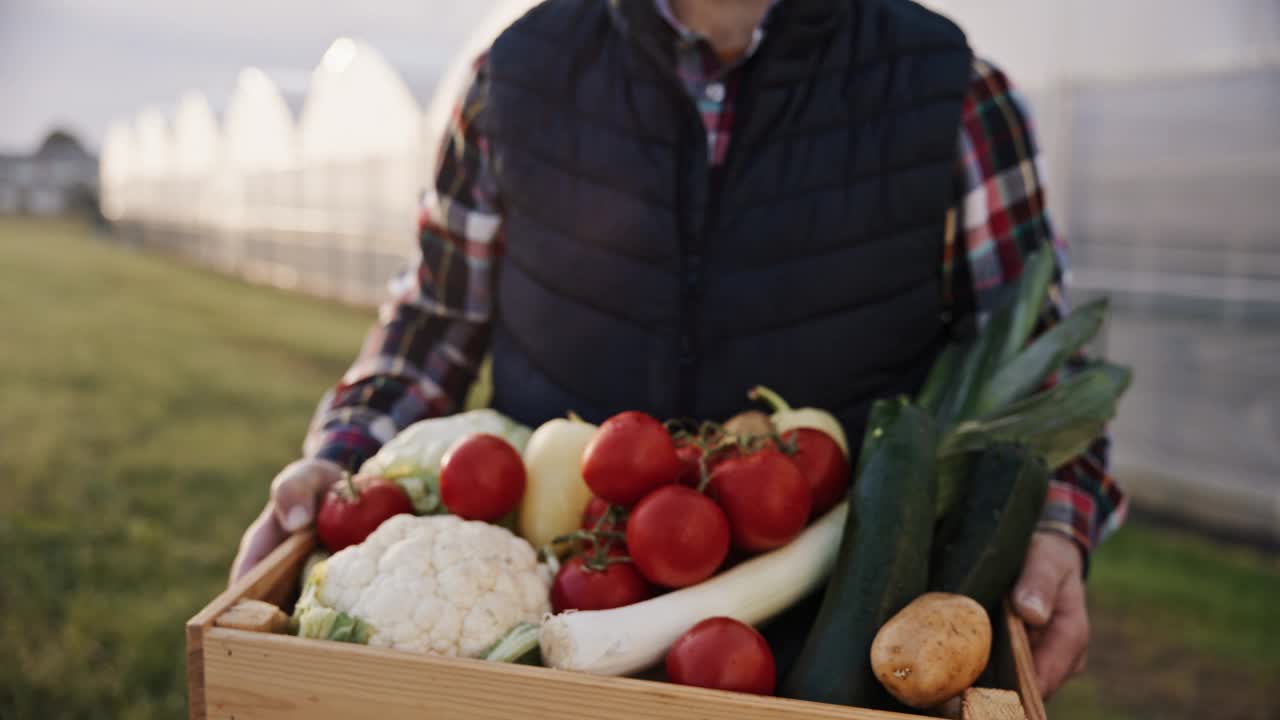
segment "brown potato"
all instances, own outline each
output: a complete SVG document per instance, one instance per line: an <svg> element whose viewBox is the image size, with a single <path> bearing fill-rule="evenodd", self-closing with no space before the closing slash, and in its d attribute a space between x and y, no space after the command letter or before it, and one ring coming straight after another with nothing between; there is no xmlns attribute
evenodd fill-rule
<svg viewBox="0 0 1280 720"><path fill-rule="evenodd" d="M973 684L987 665L992 644L992 629L989 617L983 607L967 596L946 593L927 593L914 600L881 627L871 646L871 663L877 678L891 694L906 705L916 708L933 707L961 693Z"/></svg>

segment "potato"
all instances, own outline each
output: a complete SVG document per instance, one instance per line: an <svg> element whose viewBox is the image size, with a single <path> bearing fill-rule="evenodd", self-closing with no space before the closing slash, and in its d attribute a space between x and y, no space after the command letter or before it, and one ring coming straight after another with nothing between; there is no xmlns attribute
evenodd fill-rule
<svg viewBox="0 0 1280 720"><path fill-rule="evenodd" d="M992 644L992 629L989 617L982 606L968 596L946 593L926 593L910 603L883 625L875 637L871 649L872 668L881 684L898 700L909 706L922 709L935 706L961 693L973 684L987 665Z"/></svg>

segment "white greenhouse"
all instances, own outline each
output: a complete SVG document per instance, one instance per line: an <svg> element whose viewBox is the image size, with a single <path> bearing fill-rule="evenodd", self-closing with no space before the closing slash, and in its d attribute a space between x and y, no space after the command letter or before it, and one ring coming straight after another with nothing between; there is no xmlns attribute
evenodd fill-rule
<svg viewBox="0 0 1280 720"><path fill-rule="evenodd" d="M176 208L178 204L171 185L174 158L169 123L162 111L155 108L147 108L140 112L134 120L135 160L135 170L132 174L135 179L137 218L150 234L172 225L178 216Z"/></svg>
<svg viewBox="0 0 1280 720"><path fill-rule="evenodd" d="M209 236L216 226L219 215L218 201L215 190L223 159L222 146L222 134L217 115L205 94L198 91L189 91L181 96L174 110L171 155L166 186L173 195L171 210L175 213L172 232L184 236L175 241L188 252L202 259L208 252L208 247L196 240Z"/></svg>
<svg viewBox="0 0 1280 720"><path fill-rule="evenodd" d="M128 123L116 122L109 128L104 137L100 161L100 202L103 213L109 221L118 223L133 220L137 211L136 177L138 172L137 163L137 152L133 129Z"/></svg>
<svg viewBox="0 0 1280 720"><path fill-rule="evenodd" d="M252 66L241 71L230 97L224 117L221 173L217 176L215 193L219 200L218 233L212 241L217 245L215 256L218 265L260 281L286 286L296 283L296 270L278 261L272 250L277 235L291 230L298 221L297 140L295 113L301 106L301 95L288 95L269 74Z"/></svg>
<svg viewBox="0 0 1280 720"><path fill-rule="evenodd" d="M426 87L416 92L380 53L365 43L342 37L331 45L314 73L298 127L298 212L291 237L281 238L280 261L296 268L302 285L326 287L343 299L368 302L384 296L386 280L414 249L413 242L418 194L428 176L422 139L422 102L429 94Z"/></svg>

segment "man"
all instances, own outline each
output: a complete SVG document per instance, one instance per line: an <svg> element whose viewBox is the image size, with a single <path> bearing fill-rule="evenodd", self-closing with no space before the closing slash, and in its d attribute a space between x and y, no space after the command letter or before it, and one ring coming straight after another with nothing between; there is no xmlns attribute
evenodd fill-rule
<svg viewBox="0 0 1280 720"><path fill-rule="evenodd" d="M596 422L617 411L639 408L660 417L726 417L742 409L747 387L766 383L797 404L826 407L839 416L856 448L872 400L915 390L948 335L973 325L1017 278L1026 254L1052 241L1028 118L1000 71L973 57L961 32L947 20L904 0L549 0L504 32L481 61L446 138L434 191L426 195L421 220L421 261L382 316L321 417L309 457L286 467L272 484L271 500L245 536L232 574L243 573L287 535L310 524L318 495L413 420L456 411L487 350L493 354L494 407L529 426L573 410ZM1084 666L1088 634L1082 566L1092 548L1123 516L1123 500L1106 472L1106 440L1054 476L1042 524L1032 541L1014 597L1018 612L1034 627L1035 664L1046 695ZM1066 302L1058 278L1041 329L1061 320Z"/></svg>

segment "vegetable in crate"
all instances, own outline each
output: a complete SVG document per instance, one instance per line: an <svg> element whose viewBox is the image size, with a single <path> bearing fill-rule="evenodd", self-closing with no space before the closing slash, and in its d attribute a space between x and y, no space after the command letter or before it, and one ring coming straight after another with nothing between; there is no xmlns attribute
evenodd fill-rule
<svg viewBox="0 0 1280 720"><path fill-rule="evenodd" d="M610 417L600 427L584 451L582 462L582 472L585 482L595 495L611 503L630 507L659 487L676 482L682 469L672 437L658 420L642 412L628 411Z"/></svg>
<svg viewBox="0 0 1280 720"><path fill-rule="evenodd" d="M593 563L591 555L576 555L562 564L552 584L550 597L553 611L559 613L568 610L604 610L628 605L645 600L653 595L653 588L630 561L618 561L627 554L624 547L617 545L609 549L608 557L611 562Z"/></svg>
<svg viewBox="0 0 1280 720"><path fill-rule="evenodd" d="M780 396L763 386L757 386L748 393L752 399L763 399L777 409L776 418L780 418L780 441L810 486L812 498L811 516L816 517L824 513L845 497L852 481L845 436L839 421L825 411L809 408L792 410Z"/></svg>
<svg viewBox="0 0 1280 720"><path fill-rule="evenodd" d="M749 410L737 414L724 422L722 428L724 432L730 435L743 438L760 438L774 436L777 432L771 418L763 412L756 410Z"/></svg>
<svg viewBox="0 0 1280 720"><path fill-rule="evenodd" d="M704 582L627 606L609 610L566 613L548 618L541 627L540 642L544 661L549 667L609 675L627 675L642 671L660 662L677 638L695 624L710 617L727 616L751 625L765 622L816 589L831 570L849 504L841 503L782 548L751 558Z"/></svg>
<svg viewBox="0 0 1280 720"><path fill-rule="evenodd" d="M610 532L625 532L626 524L626 518L625 511L619 506L612 506L600 498L593 496L582 511L580 530L594 530Z"/></svg>
<svg viewBox="0 0 1280 720"><path fill-rule="evenodd" d="M815 408L792 408L779 394L764 386L756 386L749 391L748 396L752 399L764 400L774 411L770 418L777 432L783 434L794 429L809 428L823 432L837 443L846 457L849 455L847 439L842 426L836 418L826 411Z"/></svg>
<svg viewBox="0 0 1280 720"><path fill-rule="evenodd" d="M380 478L363 477L353 480L350 474L344 474L344 479L328 491L316 518L316 529L319 540L330 552L336 552L348 546L362 542L386 520L396 515L404 513L412 514L414 509L409 497L400 487Z"/></svg>
<svg viewBox="0 0 1280 720"><path fill-rule="evenodd" d="M568 419L559 418L548 421L534 431L525 448L523 458L527 473L527 486L519 507L517 524L519 533L535 547L543 547L558 536L571 532L578 527L582 509L593 496L582 476L581 466L583 453L597 427L571 415Z"/></svg>
<svg viewBox="0 0 1280 720"><path fill-rule="evenodd" d="M927 593L915 599L885 623L876 635L871 647L871 664L876 676L885 689L904 704L917 709L931 708L963 692L975 682L987 665L992 644L992 626L986 610L971 598L953 593Z"/></svg>
<svg viewBox="0 0 1280 720"><path fill-rule="evenodd" d="M729 522L734 547L749 552L763 552L783 546L803 530L810 515L812 496L809 484L794 462L771 445L766 444L755 450L746 451L717 464L711 474L709 490L724 512Z"/></svg>
<svg viewBox="0 0 1280 720"><path fill-rule="evenodd" d="M550 608L548 597L550 578L538 564L535 550L524 540L495 525L447 516L398 515L385 522L361 544L351 546L318 565L294 614L302 636L333 639L334 629L347 625L351 641L416 652L478 658L514 628L524 623L538 624Z"/></svg>
<svg viewBox="0 0 1280 720"><path fill-rule="evenodd" d="M677 639L666 655L665 666L668 679L674 683L731 691L768 695L772 694L776 683L775 666L773 655L765 639L751 626L727 617L713 617L699 622Z"/></svg>
<svg viewBox="0 0 1280 720"><path fill-rule="evenodd" d="M937 442L935 423L924 410L903 401L879 401L873 406L863 449L864 466L855 487L836 563L820 609L801 654L781 687L783 695L801 699L863 707L883 705L884 693L871 670L869 650L875 634L887 619L926 590L936 494L935 453Z"/></svg>
<svg viewBox="0 0 1280 720"><path fill-rule="evenodd" d="M724 512L709 497L682 485L670 485L655 490L638 503L628 516L626 528L626 544L638 569L651 583L668 588L681 588L701 582L712 575L724 561L730 545L730 527Z"/></svg>
<svg viewBox="0 0 1280 720"><path fill-rule="evenodd" d="M464 519L495 522L512 512L521 500L526 486L526 470L520 454L502 438L486 434L478 434L462 438L453 444L442 459L439 486L441 500L452 513Z"/></svg>
<svg viewBox="0 0 1280 720"><path fill-rule="evenodd" d="M410 425L385 444L378 452L361 466L360 473L380 476L399 484L410 496L417 514L435 514L448 512L439 498L439 475L441 462L449 447L462 438L476 434L491 434L502 438L522 453L531 435L530 429L491 409L480 409L443 417L428 419Z"/></svg>
<svg viewBox="0 0 1280 720"><path fill-rule="evenodd" d="M930 567L930 589L962 594L972 598L993 614L998 611L999 602L1019 576L1030 538L1041 516L1047 491L1049 472L1045 463L1024 446L997 445L983 451L973 466L972 475L956 509L944 519L937 530Z"/></svg>

